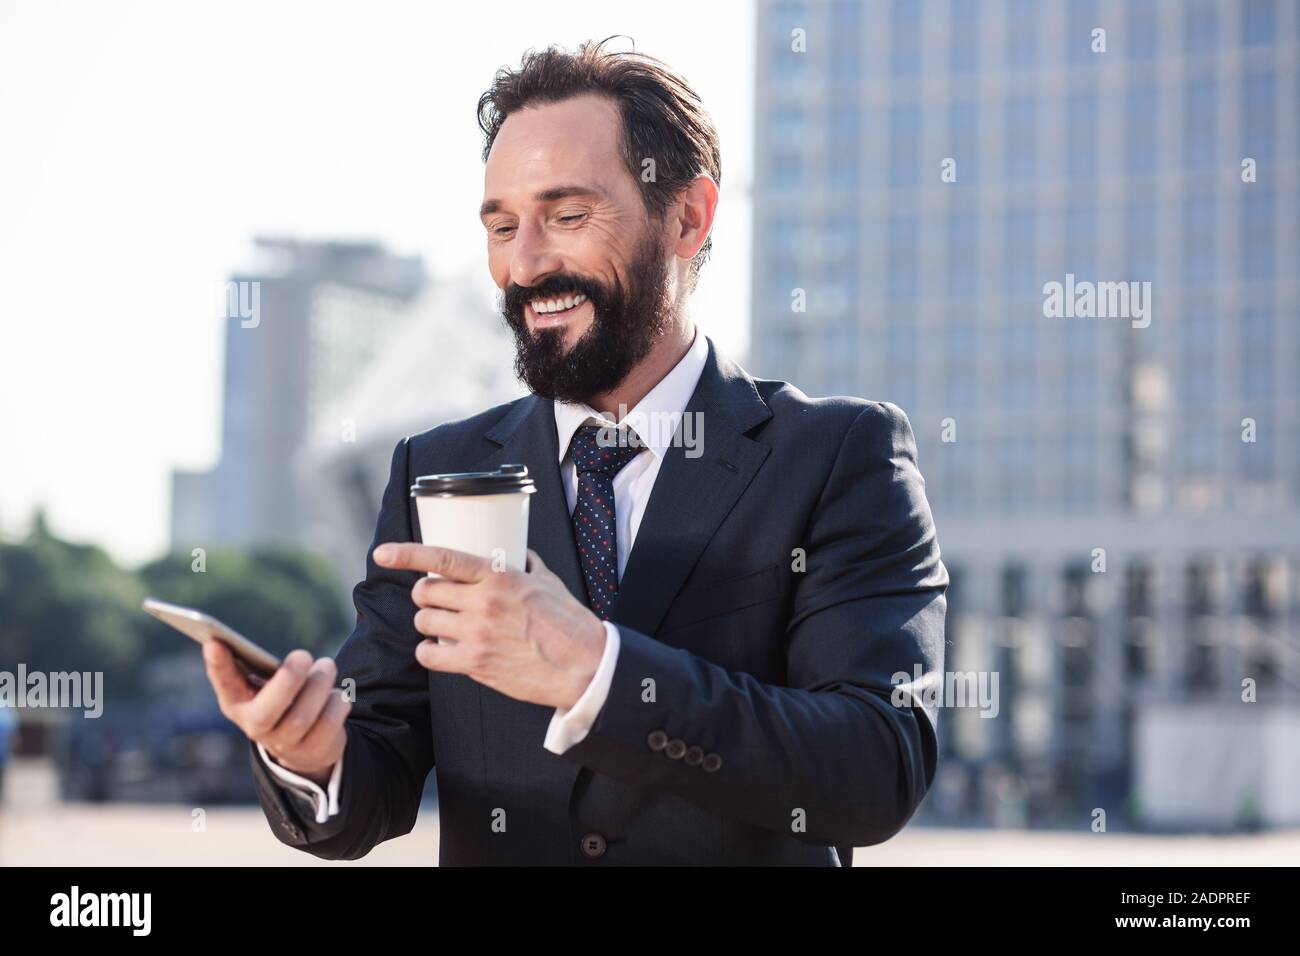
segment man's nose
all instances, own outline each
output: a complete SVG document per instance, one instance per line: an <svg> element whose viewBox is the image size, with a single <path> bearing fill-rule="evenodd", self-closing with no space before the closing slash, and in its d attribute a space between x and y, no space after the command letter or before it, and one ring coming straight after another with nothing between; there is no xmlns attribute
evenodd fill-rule
<svg viewBox="0 0 1300 956"><path fill-rule="evenodd" d="M516 285L530 287L551 274L562 270L562 261L542 228L532 225L521 224L511 245L511 279Z"/></svg>

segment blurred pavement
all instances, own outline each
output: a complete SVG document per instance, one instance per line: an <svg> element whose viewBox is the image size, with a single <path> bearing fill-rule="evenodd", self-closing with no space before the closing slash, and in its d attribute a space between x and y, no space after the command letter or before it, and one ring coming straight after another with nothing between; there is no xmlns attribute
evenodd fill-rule
<svg viewBox="0 0 1300 956"><path fill-rule="evenodd" d="M206 830L194 832L190 807L169 805L59 803L53 773L44 762L19 761L9 767L0 817L0 867L30 865L347 866L364 865L415 866L436 865L438 846L436 809L426 807L411 834L378 847L362 860L344 863L323 861L277 842L258 808L217 808L206 811ZM861 866L1197 866L1291 866L1300 861L1300 830L1231 837L1072 833L1058 831L962 830L913 827L883 845L856 851L855 864Z"/></svg>

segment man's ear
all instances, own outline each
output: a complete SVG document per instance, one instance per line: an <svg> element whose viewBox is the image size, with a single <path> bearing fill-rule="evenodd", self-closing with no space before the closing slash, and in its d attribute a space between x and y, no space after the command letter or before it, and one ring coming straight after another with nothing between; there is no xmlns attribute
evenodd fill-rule
<svg viewBox="0 0 1300 956"><path fill-rule="evenodd" d="M678 227L673 249L677 257L688 261L694 259L710 235L719 199L719 189L712 177L706 173L700 173L682 191L673 209L674 221Z"/></svg>

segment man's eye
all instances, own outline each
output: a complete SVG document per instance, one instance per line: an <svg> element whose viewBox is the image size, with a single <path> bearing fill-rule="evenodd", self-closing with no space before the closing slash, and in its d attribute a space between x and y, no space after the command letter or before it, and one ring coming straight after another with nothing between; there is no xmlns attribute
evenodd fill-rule
<svg viewBox="0 0 1300 956"><path fill-rule="evenodd" d="M567 214L559 217L560 221L566 223L575 222L585 217L585 213L575 213L571 214Z"/></svg>
<svg viewBox="0 0 1300 956"><path fill-rule="evenodd" d="M495 236L501 236L506 235L513 231L515 227L507 225L495 227L492 231Z"/></svg>

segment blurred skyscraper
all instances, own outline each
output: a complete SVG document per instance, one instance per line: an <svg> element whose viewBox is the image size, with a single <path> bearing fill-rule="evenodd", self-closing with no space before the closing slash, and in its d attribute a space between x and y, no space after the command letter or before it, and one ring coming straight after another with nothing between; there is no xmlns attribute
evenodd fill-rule
<svg viewBox="0 0 1300 956"><path fill-rule="evenodd" d="M294 463L294 471L303 477L311 525L301 542L331 558L349 598L352 586L364 576L366 558L397 442L446 422L473 415L526 393L513 372L514 342L492 300L495 288L484 274L474 273L434 282L410 307L410 315L346 388L337 393L307 437Z"/></svg>
<svg viewBox="0 0 1300 956"><path fill-rule="evenodd" d="M898 403L911 417L951 583L947 670L998 672L1001 714L988 720L969 707L943 713L944 771L922 817L1087 824L1091 807L1154 826L1222 827L1300 822L1300 388L1297 288L1300 277L1300 13L1296 4L1254 0L1075 0L761 1L758 22L752 372L790 380L811 394L854 393ZM1151 283L1146 312L1099 318L1045 316L1045 286L1090 283Z"/></svg>
<svg viewBox="0 0 1300 956"><path fill-rule="evenodd" d="M407 317L411 305L427 283L421 258L395 256L375 243L319 242L259 237L252 265L233 274L226 288L226 339L221 460L211 472L174 472L171 547L182 551L219 545L281 542L301 544L308 522L302 477L294 473L291 465L325 408L346 389Z"/></svg>

